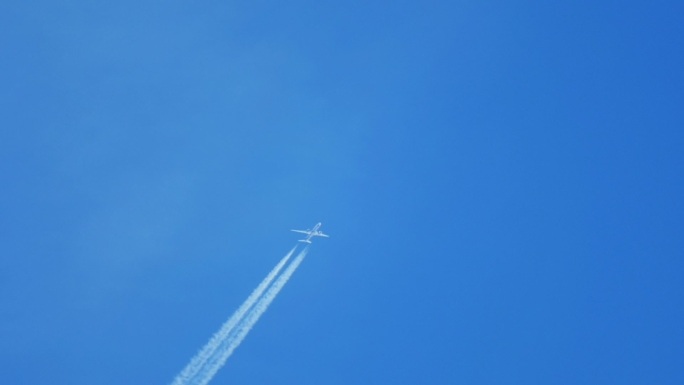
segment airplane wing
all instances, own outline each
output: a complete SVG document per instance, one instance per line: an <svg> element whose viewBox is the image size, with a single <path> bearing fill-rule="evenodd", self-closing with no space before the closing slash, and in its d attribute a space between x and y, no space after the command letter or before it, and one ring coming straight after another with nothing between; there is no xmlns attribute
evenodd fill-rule
<svg viewBox="0 0 684 385"><path fill-rule="evenodd" d="M316 235L323 237L328 237L330 236L321 232L320 232Z"/></svg>
<svg viewBox="0 0 684 385"><path fill-rule="evenodd" d="M296 230L292 229L294 230L291 230L291 231L299 233L308 234L310 234L310 231Z"/></svg>

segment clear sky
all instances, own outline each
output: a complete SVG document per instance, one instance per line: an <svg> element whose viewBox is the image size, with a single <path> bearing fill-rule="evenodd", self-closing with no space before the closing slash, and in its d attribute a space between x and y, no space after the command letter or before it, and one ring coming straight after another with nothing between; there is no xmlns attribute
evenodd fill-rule
<svg viewBox="0 0 684 385"><path fill-rule="evenodd" d="M278 2L274 1L9 1L0 4L0 373L5 384L167 384L299 239L289 229L310 227L320 220L331 239L316 239L306 260L217 377L213 384L684 384L684 154L684 5L676 1L581 1L577 2L435 1Z"/></svg>

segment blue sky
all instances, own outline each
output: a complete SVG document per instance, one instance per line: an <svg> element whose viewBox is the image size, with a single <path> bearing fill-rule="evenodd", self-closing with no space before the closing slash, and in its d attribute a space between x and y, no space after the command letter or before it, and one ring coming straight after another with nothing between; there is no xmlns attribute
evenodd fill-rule
<svg viewBox="0 0 684 385"><path fill-rule="evenodd" d="M0 5L0 172L4 184L0 192L0 364L6 384L167 384L299 238L288 229L309 227L321 220L330 239L317 239L303 265L213 382L217 384L455 384L684 383L683 214L684 41L683 6L675 1L550 3L542 2L216 2L7 2Z"/></svg>

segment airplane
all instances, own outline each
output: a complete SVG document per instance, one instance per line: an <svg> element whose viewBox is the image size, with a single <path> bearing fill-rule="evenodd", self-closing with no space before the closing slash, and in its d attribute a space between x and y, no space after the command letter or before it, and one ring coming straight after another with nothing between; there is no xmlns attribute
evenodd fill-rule
<svg viewBox="0 0 684 385"><path fill-rule="evenodd" d="M307 234L306 238L298 241L301 242L311 244L311 238L315 236L326 237L330 237L318 229L323 225L319 222L310 230L292 230L290 231Z"/></svg>

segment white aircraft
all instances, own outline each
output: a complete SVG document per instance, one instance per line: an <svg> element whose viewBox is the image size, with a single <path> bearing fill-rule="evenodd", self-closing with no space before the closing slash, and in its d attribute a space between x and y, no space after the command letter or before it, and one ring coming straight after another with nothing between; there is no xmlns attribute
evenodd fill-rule
<svg viewBox="0 0 684 385"><path fill-rule="evenodd" d="M330 237L318 229L323 225L319 222L312 228L314 229L306 230L292 230L290 231L307 234L307 237L304 239L298 241L300 242L307 243L311 244L311 238L315 236L326 237Z"/></svg>

